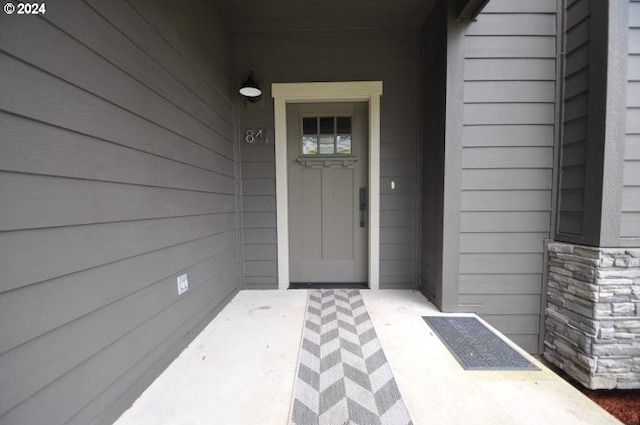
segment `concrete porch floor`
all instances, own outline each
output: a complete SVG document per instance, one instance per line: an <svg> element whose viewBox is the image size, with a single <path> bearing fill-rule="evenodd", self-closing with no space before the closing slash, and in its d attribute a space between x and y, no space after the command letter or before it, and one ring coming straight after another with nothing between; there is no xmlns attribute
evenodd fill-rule
<svg viewBox="0 0 640 425"><path fill-rule="evenodd" d="M273 291L241 291L164 372L118 420L116 425L274 425L287 424L306 305L307 290ZM420 316L441 314L418 292L394 290L376 291L362 290L362 295L414 424L419 425L448 424L619 424L617 420L537 361L526 355L541 371L464 371Z"/></svg>

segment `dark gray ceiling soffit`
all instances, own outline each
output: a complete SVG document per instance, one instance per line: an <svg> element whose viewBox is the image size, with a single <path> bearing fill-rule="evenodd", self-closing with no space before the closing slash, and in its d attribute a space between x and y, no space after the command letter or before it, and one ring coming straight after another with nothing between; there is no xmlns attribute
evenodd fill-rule
<svg viewBox="0 0 640 425"><path fill-rule="evenodd" d="M354 29L411 28L419 28L429 14L437 0L210 0L223 15L231 32L295 31L347 30Z"/></svg>
<svg viewBox="0 0 640 425"><path fill-rule="evenodd" d="M456 0L456 11L458 20L463 19L475 20L478 15L490 0Z"/></svg>

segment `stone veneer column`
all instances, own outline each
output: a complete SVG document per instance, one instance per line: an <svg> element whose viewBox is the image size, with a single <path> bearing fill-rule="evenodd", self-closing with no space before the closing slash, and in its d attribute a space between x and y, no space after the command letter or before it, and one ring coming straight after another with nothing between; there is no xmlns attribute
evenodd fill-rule
<svg viewBox="0 0 640 425"><path fill-rule="evenodd" d="M561 368L586 387L593 389L640 388L640 249L620 248L596 248L551 241L546 244L548 264L548 275L547 304L545 323L546 329L544 355L546 359Z"/></svg>

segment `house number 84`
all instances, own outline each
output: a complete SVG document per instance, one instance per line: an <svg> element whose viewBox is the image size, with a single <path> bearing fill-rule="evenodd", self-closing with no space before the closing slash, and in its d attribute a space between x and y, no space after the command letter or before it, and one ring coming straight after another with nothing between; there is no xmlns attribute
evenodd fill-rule
<svg viewBox="0 0 640 425"><path fill-rule="evenodd" d="M264 136L263 129L247 129L245 135L245 141L250 144L253 144L257 142L265 142L265 138Z"/></svg>

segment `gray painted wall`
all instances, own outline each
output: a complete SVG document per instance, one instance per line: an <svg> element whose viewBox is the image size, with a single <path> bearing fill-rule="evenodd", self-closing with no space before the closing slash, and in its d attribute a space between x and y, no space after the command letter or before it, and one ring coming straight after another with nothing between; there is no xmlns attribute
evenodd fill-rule
<svg viewBox="0 0 640 425"><path fill-rule="evenodd" d="M543 240L550 236L555 110L556 43L556 0L491 0L476 21L469 24L465 38L463 135L462 139L460 251L459 310L477 312L528 351L534 352L538 350L543 264Z"/></svg>
<svg viewBox="0 0 640 425"><path fill-rule="evenodd" d="M394 29L388 30L320 31L248 33L235 33L236 76L239 85L251 69L264 90L262 100L255 105L239 100L239 125L241 133L247 128L262 127L273 129L273 104L269 86L274 82L345 81L356 80L383 80L384 92L381 101L381 204L380 231L380 288L408 288L417 286L417 257L418 235L416 222L417 212L417 143L419 131L418 108L419 97L418 80L420 53L420 29ZM277 288L277 271L274 146L240 143L244 264L244 283L251 288ZM394 179L397 188L393 192L389 184Z"/></svg>
<svg viewBox="0 0 640 425"><path fill-rule="evenodd" d="M421 167L420 175L422 192L421 209L421 263L420 288L437 306L442 303L443 293L443 270L442 265L443 227L445 126L445 115L447 43L447 9L443 2L439 2L423 25L422 66L422 117L423 121Z"/></svg>
<svg viewBox="0 0 640 425"><path fill-rule="evenodd" d="M69 1L49 3L44 17L0 15L0 392L0 425L111 423L216 313L239 286L231 86L231 45L215 12L206 1L190 3L189 7L170 1ZM178 298L175 277L188 272L190 291Z"/></svg>
<svg viewBox="0 0 640 425"><path fill-rule="evenodd" d="M621 238L629 243L640 245L640 1L629 1L628 66L626 145L624 168L624 180L620 234Z"/></svg>

